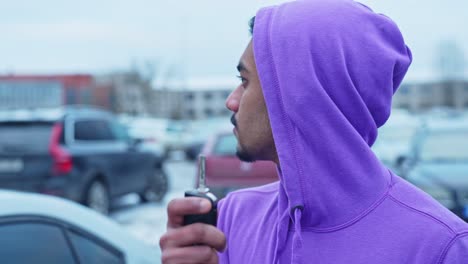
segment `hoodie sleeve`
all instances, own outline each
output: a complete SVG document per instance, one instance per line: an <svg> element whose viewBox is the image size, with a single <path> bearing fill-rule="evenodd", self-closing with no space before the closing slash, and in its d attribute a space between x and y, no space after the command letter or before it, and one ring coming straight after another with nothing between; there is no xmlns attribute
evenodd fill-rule
<svg viewBox="0 0 468 264"><path fill-rule="evenodd" d="M442 261L438 262L440 263L449 264L461 264L468 263L468 231L467 233L463 233L457 236L449 245L446 251L445 256L442 257Z"/></svg>

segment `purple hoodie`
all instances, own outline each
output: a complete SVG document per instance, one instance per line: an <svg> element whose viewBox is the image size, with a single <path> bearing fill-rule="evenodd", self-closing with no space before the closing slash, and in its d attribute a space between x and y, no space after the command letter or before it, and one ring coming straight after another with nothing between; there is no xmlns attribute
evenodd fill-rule
<svg viewBox="0 0 468 264"><path fill-rule="evenodd" d="M253 37L254 53L280 162L278 170L280 181L266 186L234 192L221 201L218 227L226 234L228 249L220 255L220 262L241 264L290 263L468 263L468 229L465 223L426 194L394 174L382 165L370 149L377 136L377 128L385 123L390 115L392 96L400 84L411 62L412 57L397 26L387 17L373 12L365 6L350 0L301 0L263 9L257 13Z"/></svg>

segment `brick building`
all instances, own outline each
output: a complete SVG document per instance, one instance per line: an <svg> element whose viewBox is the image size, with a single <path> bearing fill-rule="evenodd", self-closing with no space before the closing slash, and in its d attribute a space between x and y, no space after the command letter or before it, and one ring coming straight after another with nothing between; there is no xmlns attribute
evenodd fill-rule
<svg viewBox="0 0 468 264"><path fill-rule="evenodd" d="M6 75L0 76L0 109L15 108L55 107L66 105L73 105L77 104L90 105L100 105L108 109L110 102L106 101L106 96L95 96L96 88L93 76L85 74L78 74L76 75ZM102 102L97 100L102 98Z"/></svg>

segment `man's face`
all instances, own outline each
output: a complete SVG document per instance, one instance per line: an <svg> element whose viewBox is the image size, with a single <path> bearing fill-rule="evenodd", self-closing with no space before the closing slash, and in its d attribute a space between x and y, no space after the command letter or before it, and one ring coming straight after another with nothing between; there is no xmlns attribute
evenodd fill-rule
<svg viewBox="0 0 468 264"><path fill-rule="evenodd" d="M278 162L277 156L265 102L263 95L254 57L252 40L250 41L240 60L239 65L237 66L240 76L241 83L229 96L226 101L226 107L234 113L231 120L234 126L234 133L238 139L237 152L238 157L243 161L270 160Z"/></svg>

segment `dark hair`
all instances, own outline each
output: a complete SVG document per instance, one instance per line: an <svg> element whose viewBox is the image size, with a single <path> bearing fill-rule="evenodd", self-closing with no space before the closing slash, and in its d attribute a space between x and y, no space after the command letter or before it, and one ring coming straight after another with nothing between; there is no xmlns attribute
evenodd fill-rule
<svg viewBox="0 0 468 264"><path fill-rule="evenodd" d="M255 20L255 16L251 18L249 22L249 28L250 28L249 30L251 35L253 35L254 29Z"/></svg>

